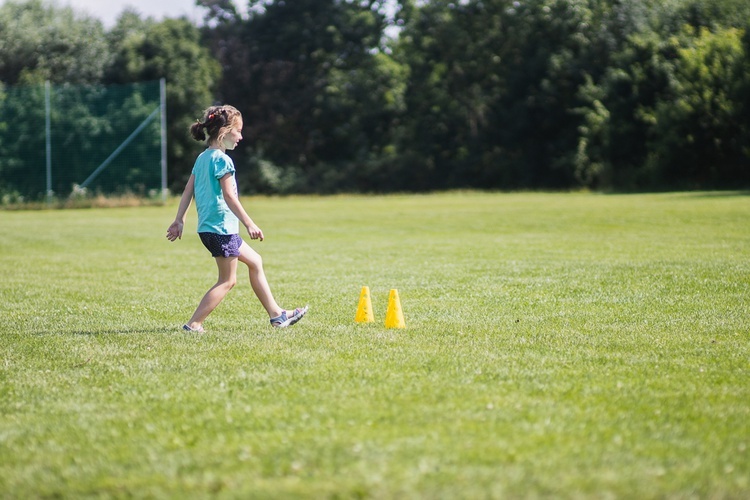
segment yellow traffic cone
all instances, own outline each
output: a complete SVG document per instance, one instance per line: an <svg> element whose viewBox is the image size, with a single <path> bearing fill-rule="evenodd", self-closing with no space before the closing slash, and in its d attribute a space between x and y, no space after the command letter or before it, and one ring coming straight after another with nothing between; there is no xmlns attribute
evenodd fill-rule
<svg viewBox="0 0 750 500"><path fill-rule="evenodd" d="M402 309L399 297L398 290L394 289L390 289L389 300L386 314L385 325L386 328L405 328L405 323Z"/></svg>
<svg viewBox="0 0 750 500"><path fill-rule="evenodd" d="M355 318L355 322L360 323L374 322L374 317L370 295L370 291L368 286L363 286L361 290L358 308Z"/></svg>

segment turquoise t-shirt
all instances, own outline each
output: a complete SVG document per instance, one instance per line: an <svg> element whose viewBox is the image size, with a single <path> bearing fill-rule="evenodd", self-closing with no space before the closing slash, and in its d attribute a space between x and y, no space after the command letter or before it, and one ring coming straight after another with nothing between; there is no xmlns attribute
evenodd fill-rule
<svg viewBox="0 0 750 500"><path fill-rule="evenodd" d="M219 149L207 149L196 158L192 173L195 177L194 192L198 217L198 232L209 232L227 235L232 234L239 234L239 220L230 209L224 199L219 180L228 173L234 175L235 169L232 159Z"/></svg>

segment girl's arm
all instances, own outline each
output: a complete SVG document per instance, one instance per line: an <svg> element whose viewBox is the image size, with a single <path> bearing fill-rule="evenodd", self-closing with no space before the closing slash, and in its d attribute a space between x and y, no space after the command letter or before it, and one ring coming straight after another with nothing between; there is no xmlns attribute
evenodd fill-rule
<svg viewBox="0 0 750 500"><path fill-rule="evenodd" d="M246 212L237 195L237 192L234 175L229 173L220 178L220 183L225 201L232 212L237 216L240 221L246 228L252 240L257 239L264 240L264 236L262 231L252 220Z"/></svg>
<svg viewBox="0 0 750 500"><path fill-rule="evenodd" d="M187 212L191 204L194 193L194 187L195 177L191 174L188 180L180 201L176 217L173 223L169 226L166 237L171 241L174 241L182 236L185 221Z"/></svg>

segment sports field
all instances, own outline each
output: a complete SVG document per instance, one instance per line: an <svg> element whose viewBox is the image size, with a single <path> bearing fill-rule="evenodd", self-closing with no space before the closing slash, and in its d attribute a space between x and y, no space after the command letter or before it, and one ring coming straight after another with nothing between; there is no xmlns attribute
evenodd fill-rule
<svg viewBox="0 0 750 500"><path fill-rule="evenodd" d="M184 240L169 244L164 235L177 206L55 211L0 212L0 497L275 498L749 498L750 484L750 195L746 192L625 195L522 193L456 193L416 196L245 198L243 203L267 237L253 246L263 254L267 274L279 303L290 308L310 303L309 316L289 330L273 330L245 276L205 324L206 334L187 334L178 330L216 278L215 265L195 234L195 213L191 208ZM388 291L398 288L407 328L384 329ZM361 286L370 286L376 323L356 324L354 320Z"/></svg>

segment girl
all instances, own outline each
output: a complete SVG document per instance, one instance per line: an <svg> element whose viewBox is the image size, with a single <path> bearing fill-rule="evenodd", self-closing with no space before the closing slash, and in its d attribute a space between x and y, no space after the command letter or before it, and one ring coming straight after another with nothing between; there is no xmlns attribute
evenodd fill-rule
<svg viewBox="0 0 750 500"><path fill-rule="evenodd" d="M233 150L242 138L243 121L240 112L231 105L209 107L204 113L203 120L193 124L190 129L191 136L198 141L207 141L208 148L198 156L181 198L175 221L168 228L166 237L171 241L181 239L187 211L194 195L198 216L198 232L202 242L216 260L219 273L218 281L204 296L190 320L182 328L187 331L203 332L203 322L236 284L236 273L238 260L248 266L250 282L254 292L269 315L271 325L282 328L295 324L306 314L308 307L298 308L290 313L279 306L273 297L263 269L261 256L242 240L239 234L239 222L244 225L251 239L263 241L264 234L248 215L239 200L232 159L226 154L226 150Z"/></svg>

